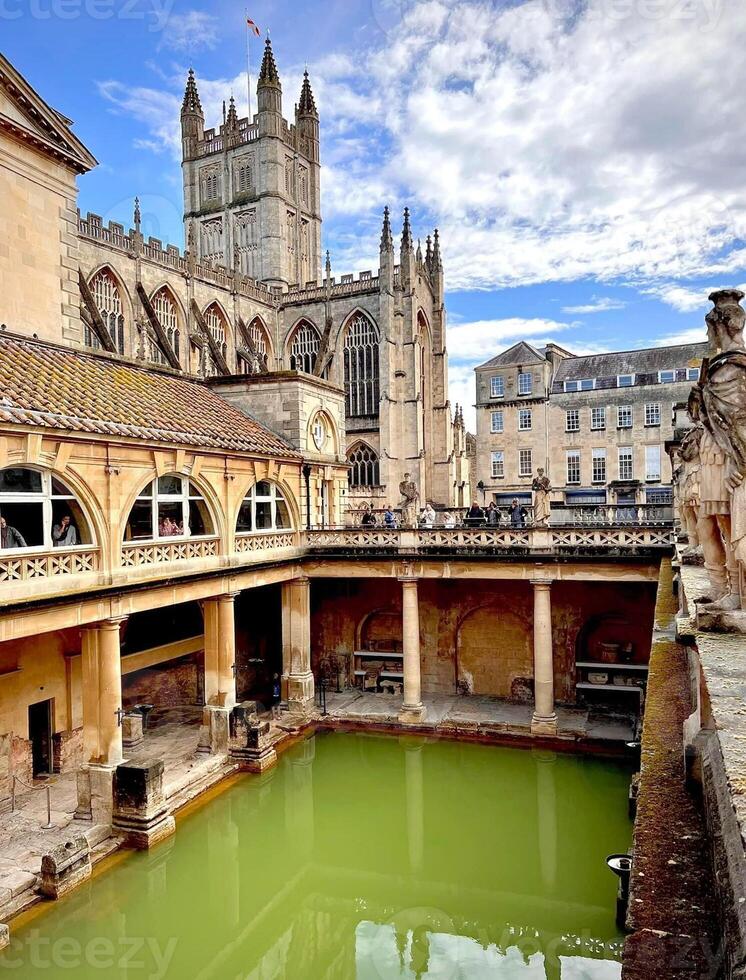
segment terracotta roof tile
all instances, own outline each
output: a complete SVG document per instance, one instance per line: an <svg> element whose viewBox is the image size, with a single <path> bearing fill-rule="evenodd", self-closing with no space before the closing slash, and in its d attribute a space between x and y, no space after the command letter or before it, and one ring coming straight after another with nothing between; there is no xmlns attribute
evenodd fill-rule
<svg viewBox="0 0 746 980"><path fill-rule="evenodd" d="M286 442L252 418L232 406L211 389L195 380L134 365L103 355L81 352L7 334L0 334L0 422L130 437L143 440L285 457L300 456Z"/></svg>

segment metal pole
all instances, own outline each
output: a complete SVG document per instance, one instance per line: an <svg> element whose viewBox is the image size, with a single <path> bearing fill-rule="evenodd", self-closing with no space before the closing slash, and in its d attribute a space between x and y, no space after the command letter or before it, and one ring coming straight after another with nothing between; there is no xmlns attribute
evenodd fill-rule
<svg viewBox="0 0 746 980"><path fill-rule="evenodd" d="M51 819L51 788L48 786L46 786L47 816L47 824L42 825L42 829L52 829L53 825Z"/></svg>
<svg viewBox="0 0 746 980"><path fill-rule="evenodd" d="M16 777L14 773L11 778L11 806L12 812L15 812L15 803L16 801L15 797Z"/></svg>

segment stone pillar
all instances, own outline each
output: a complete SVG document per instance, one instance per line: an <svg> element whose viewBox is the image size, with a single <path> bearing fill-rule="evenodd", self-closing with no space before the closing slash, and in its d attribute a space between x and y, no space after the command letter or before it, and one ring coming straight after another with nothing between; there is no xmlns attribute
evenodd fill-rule
<svg viewBox="0 0 746 980"><path fill-rule="evenodd" d="M235 662L235 596L239 593L229 593L205 600L203 608L205 635L205 701L207 705L231 709L236 703L236 689L234 672Z"/></svg>
<svg viewBox="0 0 746 980"><path fill-rule="evenodd" d="M83 764L78 774L78 815L98 823L111 822L112 798L112 780L115 767L122 761L120 626L125 616L104 621L82 631Z"/></svg>
<svg viewBox="0 0 746 980"><path fill-rule="evenodd" d="M421 699L420 632L419 628L418 583L416 578L399 578L402 585L403 668L404 680L404 698L399 720L404 723L419 722L425 717L426 711Z"/></svg>
<svg viewBox="0 0 746 980"><path fill-rule="evenodd" d="M283 677L281 681L289 707L306 711L312 706L314 697L314 679L310 667L310 581L306 576L283 583L282 592Z"/></svg>
<svg viewBox="0 0 746 980"><path fill-rule="evenodd" d="M127 844L138 849L148 849L175 832L175 821L168 808L163 789L164 762L159 760L144 764L128 763L118 766L115 772L113 787L114 808L113 813L113 829L125 835Z"/></svg>
<svg viewBox="0 0 746 980"><path fill-rule="evenodd" d="M554 707L554 682L551 607L551 582L544 579L532 579L534 594L534 674L535 708L531 725L532 734L545 735L557 735L557 720Z"/></svg>

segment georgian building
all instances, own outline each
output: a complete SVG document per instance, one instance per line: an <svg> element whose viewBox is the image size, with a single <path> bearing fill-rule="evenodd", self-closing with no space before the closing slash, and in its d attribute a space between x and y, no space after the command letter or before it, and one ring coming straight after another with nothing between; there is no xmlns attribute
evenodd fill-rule
<svg viewBox="0 0 746 980"><path fill-rule="evenodd" d="M538 467L544 468L553 484L553 501L571 504L655 504L671 501L671 467L664 445L673 435L673 406L686 400L706 350L706 344L691 344L578 357L552 343L540 349L522 341L476 368L477 458L474 479L484 486L485 496L503 505L515 497L530 504L532 479Z"/></svg>

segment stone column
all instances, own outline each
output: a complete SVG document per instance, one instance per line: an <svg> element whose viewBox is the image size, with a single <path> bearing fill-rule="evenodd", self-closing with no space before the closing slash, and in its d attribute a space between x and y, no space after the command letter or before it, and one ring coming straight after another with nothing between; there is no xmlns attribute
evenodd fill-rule
<svg viewBox="0 0 746 980"><path fill-rule="evenodd" d="M419 874L423 871L424 855L424 786L422 750L426 739L409 736L403 736L400 741L405 753L405 767L407 834L410 871L415 874Z"/></svg>
<svg viewBox="0 0 746 980"><path fill-rule="evenodd" d="M290 707L306 711L312 706L314 697L314 680L310 665L311 652L310 631L310 581L306 576L283 583L282 587L283 689Z"/></svg>
<svg viewBox="0 0 746 980"><path fill-rule="evenodd" d="M535 708L531 725L532 734L545 735L557 735L557 720L554 707L554 685L551 604L551 582L544 579L532 579L534 594L534 672Z"/></svg>
<svg viewBox="0 0 746 980"><path fill-rule="evenodd" d="M205 600L203 608L205 635L204 667L205 679L205 705L227 708L232 708L236 702L236 691L234 671L235 659L235 613L234 600L237 593L229 593Z"/></svg>
<svg viewBox="0 0 746 980"><path fill-rule="evenodd" d="M110 823L112 810L112 783L114 771L123 758L121 718L121 676L120 625L126 616L103 621L82 631L82 684L83 764L78 774L78 815L98 823Z"/></svg>
<svg viewBox="0 0 746 980"><path fill-rule="evenodd" d="M399 720L404 723L420 722L427 714L421 698L420 635L419 624L418 593L418 582L416 578L404 577L399 579L402 585L403 672L404 678L404 698Z"/></svg>

